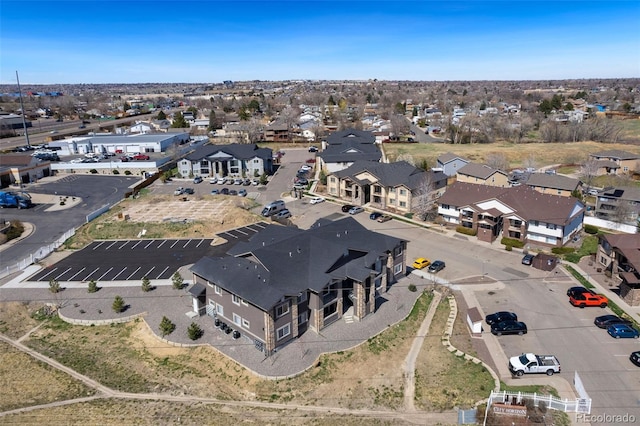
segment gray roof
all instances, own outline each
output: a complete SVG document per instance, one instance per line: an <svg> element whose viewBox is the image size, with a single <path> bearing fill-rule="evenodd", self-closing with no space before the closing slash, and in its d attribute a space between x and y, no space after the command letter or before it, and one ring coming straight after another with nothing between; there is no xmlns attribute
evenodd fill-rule
<svg viewBox="0 0 640 426"><path fill-rule="evenodd" d="M446 164L457 159L458 159L466 163L469 163L469 160L466 159L450 152L438 156L440 157L437 158L437 162L442 164Z"/></svg>
<svg viewBox="0 0 640 426"><path fill-rule="evenodd" d="M147 143L159 143L165 140L172 140L177 136L182 136L187 140L189 137L189 133L181 132L179 133L160 133L152 134L126 135L94 135L84 139L94 144L113 144L122 143L126 144Z"/></svg>
<svg viewBox="0 0 640 426"><path fill-rule="evenodd" d="M577 179L555 174L537 173L533 173L529 175L526 184L530 186L558 189L571 191L576 190L581 182Z"/></svg>
<svg viewBox="0 0 640 426"><path fill-rule="evenodd" d="M199 161L220 152L222 152L236 159L243 160L251 159L257 157L265 159L271 159L273 154L271 148L260 148L255 144L229 144L225 145L205 145L200 147L185 157L188 161Z"/></svg>
<svg viewBox="0 0 640 426"><path fill-rule="evenodd" d="M606 150L590 154L590 156L600 158L611 158L620 160L639 159L640 156L626 151L620 150Z"/></svg>
<svg viewBox="0 0 640 426"><path fill-rule="evenodd" d="M413 190L421 186L428 178L429 173L412 165L405 161L390 163L379 163L367 161L356 161L349 168L333 173L336 177L343 178L348 178L358 183L367 184L371 182L360 182L355 176L363 171L367 171L376 177L381 185L387 187L394 187L403 185ZM435 175L430 180L437 179L436 175L445 175L441 172L431 172Z"/></svg>
<svg viewBox="0 0 640 426"><path fill-rule="evenodd" d="M462 208L468 206L477 211L483 210L477 204L493 199L500 201L514 210L516 215L527 221L536 220L563 226L580 211L584 211L584 206L577 198L540 193L526 185L506 188L460 182L456 182L447 188L446 192L437 200L440 205L448 205Z"/></svg>
<svg viewBox="0 0 640 426"><path fill-rule="evenodd" d="M294 296L306 290L321 292L333 279L340 280L348 278L361 281L371 274L371 267L378 257L394 249L402 240L368 230L351 217L334 222L318 221L307 231L275 225L269 225L245 243L239 243L230 253L237 257L213 258L202 258L190 269L196 274L253 304L264 310L269 310L287 296Z"/></svg>
<svg viewBox="0 0 640 426"><path fill-rule="evenodd" d="M487 179L492 175L496 173L500 173L506 176L506 173L488 166L480 164L474 163L468 163L462 167L458 171L458 173L466 175L483 179Z"/></svg>
<svg viewBox="0 0 640 426"><path fill-rule="evenodd" d="M326 148L318 156L322 158L324 162L328 163L345 162L353 162L358 160L371 161L379 161L383 155L375 144L375 136L370 132L362 131L354 129L346 129L346 130L335 132L329 135L326 140L327 144Z"/></svg>
<svg viewBox="0 0 640 426"><path fill-rule="evenodd" d="M613 187L609 188L606 188L598 193L599 196L616 198L628 201L633 201L640 202L640 188L636 187Z"/></svg>

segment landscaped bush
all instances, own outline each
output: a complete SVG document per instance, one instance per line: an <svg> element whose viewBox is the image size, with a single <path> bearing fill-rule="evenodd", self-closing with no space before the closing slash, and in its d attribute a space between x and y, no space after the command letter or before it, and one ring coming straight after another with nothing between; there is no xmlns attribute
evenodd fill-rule
<svg viewBox="0 0 640 426"><path fill-rule="evenodd" d="M21 236L24 231L24 226L21 221L15 220L10 222L10 226L8 230L6 232L7 241L18 238Z"/></svg>
<svg viewBox="0 0 640 426"><path fill-rule="evenodd" d="M584 227L584 231L589 234L597 234L599 230L596 226L588 224L585 224Z"/></svg>
<svg viewBox="0 0 640 426"><path fill-rule="evenodd" d="M505 250L508 251L512 251L513 247L514 246L509 245L505 245Z"/></svg>
<svg viewBox="0 0 640 426"><path fill-rule="evenodd" d="M572 263L578 263L580 260L582 256L578 253L569 253L564 256L564 258L565 260Z"/></svg>
<svg viewBox="0 0 640 426"><path fill-rule="evenodd" d="M456 229L457 232L463 234L472 236L476 236L477 235L477 231L471 228L469 228L462 226L457 226Z"/></svg>
<svg viewBox="0 0 640 426"><path fill-rule="evenodd" d="M520 248L524 247L524 242L519 240L505 237L504 236L501 240L501 244L508 246Z"/></svg>
<svg viewBox="0 0 640 426"><path fill-rule="evenodd" d="M575 249L571 247L555 247L551 250L553 254L562 255L572 253L576 252L575 251Z"/></svg>
<svg viewBox="0 0 640 426"><path fill-rule="evenodd" d="M95 169L91 169L89 172L92 174L96 174L99 172Z"/></svg>
<svg viewBox="0 0 640 426"><path fill-rule="evenodd" d="M128 176L132 174L132 172L128 170L127 170L123 173Z"/></svg>
<svg viewBox="0 0 640 426"><path fill-rule="evenodd" d="M121 173L116 169L115 169L111 172L115 175L119 175Z"/></svg>
<svg viewBox="0 0 640 426"><path fill-rule="evenodd" d="M413 217L413 213L409 212L410 213L405 213L405 215L404 216L409 219L412 219Z"/></svg>

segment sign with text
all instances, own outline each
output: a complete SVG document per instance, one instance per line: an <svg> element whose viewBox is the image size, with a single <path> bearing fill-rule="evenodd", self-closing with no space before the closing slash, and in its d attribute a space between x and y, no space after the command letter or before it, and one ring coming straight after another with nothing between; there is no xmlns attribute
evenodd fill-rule
<svg viewBox="0 0 640 426"><path fill-rule="evenodd" d="M509 415L521 416L526 417L527 415L527 408L524 406L520 406L504 404L497 404L492 404L492 409L494 414Z"/></svg>

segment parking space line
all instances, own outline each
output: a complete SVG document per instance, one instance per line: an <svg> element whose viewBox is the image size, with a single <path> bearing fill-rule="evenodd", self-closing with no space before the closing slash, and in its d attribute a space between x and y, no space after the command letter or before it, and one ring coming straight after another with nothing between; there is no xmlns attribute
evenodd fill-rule
<svg viewBox="0 0 640 426"><path fill-rule="evenodd" d="M141 269L141 267L139 267L129 275L126 279L129 280L135 273Z"/></svg>
<svg viewBox="0 0 640 426"><path fill-rule="evenodd" d="M183 248L186 248L188 244L193 240L189 239L183 246Z"/></svg>
<svg viewBox="0 0 640 426"><path fill-rule="evenodd" d="M112 278L111 281L113 281L128 268L126 267L124 267L121 271Z"/></svg>
<svg viewBox="0 0 640 426"><path fill-rule="evenodd" d="M226 232L221 235L225 235L225 234L230 236L236 239L238 238L238 237L234 235L229 233L230 232Z"/></svg>
<svg viewBox="0 0 640 426"><path fill-rule="evenodd" d="M205 241L205 239L201 239L199 243L196 246L196 248L199 248Z"/></svg>
<svg viewBox="0 0 640 426"><path fill-rule="evenodd" d="M178 240L177 240L169 247L172 248L178 243Z"/></svg>
<svg viewBox="0 0 640 426"><path fill-rule="evenodd" d="M102 246L105 242L103 242L105 241L101 242L95 246L92 250L95 250Z"/></svg>
<svg viewBox="0 0 640 426"><path fill-rule="evenodd" d="M121 249L129 243L129 241L125 241L124 244L123 244L117 249Z"/></svg>
<svg viewBox="0 0 640 426"><path fill-rule="evenodd" d="M160 279L160 277L169 269L168 265L167 268L166 266L164 270L163 268L163 270L156 278L156 279Z"/></svg>
<svg viewBox="0 0 640 426"><path fill-rule="evenodd" d="M55 272L58 268L56 268L58 267L54 268L44 275L40 277L40 280L42 280L48 276L49 275Z"/></svg>
<svg viewBox="0 0 640 426"><path fill-rule="evenodd" d="M147 273L142 276L149 278L149 274L155 269L155 266L153 266Z"/></svg>
<svg viewBox="0 0 640 426"><path fill-rule="evenodd" d="M143 248L146 249L150 246L150 245L154 243L154 241L152 240Z"/></svg>
<svg viewBox="0 0 640 426"><path fill-rule="evenodd" d="M74 278L86 269L86 267L81 268L76 274L75 274L68 279L66 280L69 281L73 281Z"/></svg>
<svg viewBox="0 0 640 426"><path fill-rule="evenodd" d="M87 279L88 278L100 269L100 267L98 267L94 269L91 273L86 276L85 277L82 281L86 281Z"/></svg>
<svg viewBox="0 0 640 426"><path fill-rule="evenodd" d="M55 280L59 280L57 279L62 276L72 269L73 268L67 268L66 270L54 278Z"/></svg>
<svg viewBox="0 0 640 426"><path fill-rule="evenodd" d="M131 247L132 250L136 248L134 247L138 247L136 246L138 245L143 241L141 240L137 242Z"/></svg>
<svg viewBox="0 0 640 426"><path fill-rule="evenodd" d="M112 270L113 270L113 267L110 268L103 274L96 280L99 281Z"/></svg>
<svg viewBox="0 0 640 426"><path fill-rule="evenodd" d="M117 243L117 241L113 241L112 244L111 244L105 249L107 250L111 248L111 247Z"/></svg>
<svg viewBox="0 0 640 426"><path fill-rule="evenodd" d="M162 247L162 245L163 245L168 241L166 240L162 240L162 242L157 246L159 247L155 247L158 249Z"/></svg>
<svg viewBox="0 0 640 426"><path fill-rule="evenodd" d="M249 235L248 233L244 232L239 229L235 229L235 231L240 233L244 235Z"/></svg>

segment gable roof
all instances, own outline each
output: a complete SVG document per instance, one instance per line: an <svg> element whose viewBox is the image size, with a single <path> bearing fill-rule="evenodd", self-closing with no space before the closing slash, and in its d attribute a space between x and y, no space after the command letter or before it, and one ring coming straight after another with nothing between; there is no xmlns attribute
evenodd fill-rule
<svg viewBox="0 0 640 426"><path fill-rule="evenodd" d="M275 225L269 225L246 242L237 244L229 253L236 257L214 258L202 258L191 269L194 273L239 296L264 310L270 310L285 297L297 295L302 292L308 290L319 292L333 280L349 278L359 281L366 279L372 272L370 268L378 257L394 249L402 240L368 230L351 217L334 222L318 221L307 231Z"/></svg>
<svg viewBox="0 0 640 426"><path fill-rule="evenodd" d="M369 183L371 182L360 182L356 175L364 172L368 172L376 177L381 185L387 187L394 187L402 185L406 186L411 189L418 188L428 177L427 172L412 165L405 161L390 163L380 163L368 161L357 161L347 168L343 170L332 173L341 179L346 177L360 184Z"/></svg>
<svg viewBox="0 0 640 426"><path fill-rule="evenodd" d="M371 132L367 132L354 129L346 129L346 130L335 132L329 135L326 140L327 146L319 155L325 163L348 162L353 162L358 160L371 161L379 161L383 155L375 144L375 137Z"/></svg>
<svg viewBox="0 0 640 426"><path fill-rule="evenodd" d="M620 150L605 150L599 152L590 154L591 157L606 158L612 158L620 160L626 160L639 159L640 156L626 151Z"/></svg>
<svg viewBox="0 0 640 426"><path fill-rule="evenodd" d="M525 185L514 187L498 187L460 182L454 182L438 200L439 205L445 204L462 208L468 206L477 211L485 211L478 204L491 200L496 200L509 207L518 216L527 221L535 220L558 225L564 225L574 216L584 210L584 205L578 200L574 198L548 194L542 194Z"/></svg>
<svg viewBox="0 0 640 426"><path fill-rule="evenodd" d="M605 240L614 248L618 249L637 270L640 271L640 234L603 234L599 237Z"/></svg>
<svg viewBox="0 0 640 426"><path fill-rule="evenodd" d="M470 161L464 158L450 152L446 153L441 155L437 158L437 162L441 164L446 164L450 162L454 161L457 159L468 164Z"/></svg>
<svg viewBox="0 0 640 426"><path fill-rule="evenodd" d="M507 177L506 173L488 166L480 164L474 163L468 163L459 169L458 168L458 173L473 177L479 178L484 180L496 173L499 173Z"/></svg>
<svg viewBox="0 0 640 426"><path fill-rule="evenodd" d="M326 140L327 144L332 145L340 145L348 142L349 141L354 141L360 144L373 144L375 141L375 137L372 132L354 129L355 128L349 128L344 130L334 132L327 136Z"/></svg>
<svg viewBox="0 0 640 426"><path fill-rule="evenodd" d="M576 189L581 182L577 179L555 174L537 173L530 174L526 183L527 185L531 186L556 189L572 191Z"/></svg>
<svg viewBox="0 0 640 426"><path fill-rule="evenodd" d="M628 201L635 201L640 202L640 188L636 187L610 187L603 190L599 192L599 196L607 197L611 197Z"/></svg>
<svg viewBox="0 0 640 426"><path fill-rule="evenodd" d="M199 161L205 158L221 152L226 154L234 158L242 160L246 160L258 157L264 159L271 159L273 154L271 148L260 148L255 144L228 144L226 145L205 145L200 147L184 158L190 161Z"/></svg>
<svg viewBox="0 0 640 426"><path fill-rule="evenodd" d="M30 165L34 162L35 158L29 154L10 154L6 155L0 155L0 167L18 167L22 166L25 167Z"/></svg>

